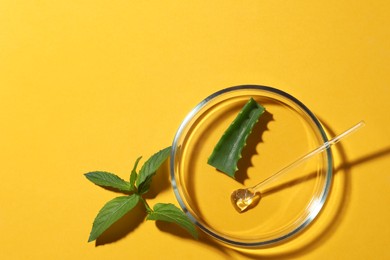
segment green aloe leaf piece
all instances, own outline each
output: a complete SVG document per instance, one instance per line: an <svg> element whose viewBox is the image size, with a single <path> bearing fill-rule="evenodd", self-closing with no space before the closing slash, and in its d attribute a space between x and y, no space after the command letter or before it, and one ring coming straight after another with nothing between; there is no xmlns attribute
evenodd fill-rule
<svg viewBox="0 0 390 260"><path fill-rule="evenodd" d="M89 242L96 240L97 238L114 223L137 205L141 197L137 194L133 194L129 196L123 196L115 198L104 205L104 206L99 212L94 221L93 225L88 241Z"/></svg>
<svg viewBox="0 0 390 260"><path fill-rule="evenodd" d="M118 190L127 192L131 191L130 183L125 181L116 175L115 174L103 171L93 171L95 172L90 172L85 174L86 178L95 184L100 186L113 188L118 189Z"/></svg>
<svg viewBox="0 0 390 260"><path fill-rule="evenodd" d="M166 149L161 150L153 155L145 162L140 171L136 182L137 184L138 192L139 194L143 194L147 192L149 190L152 178L155 174L158 169L164 162L168 157L170 155L171 147L164 148Z"/></svg>
<svg viewBox="0 0 390 260"><path fill-rule="evenodd" d="M231 177L235 179L235 173L238 169L236 164L241 157L241 152L246 143L247 138L252 131L253 127L265 110L265 108L259 104L252 98L250 99L241 110L235 119L224 133L214 149L208 160L208 164L216 168Z"/></svg>
<svg viewBox="0 0 390 260"><path fill-rule="evenodd" d="M148 215L146 219L149 220L159 220L178 224L180 226L189 232L194 238L198 238L198 235L195 224L191 221L185 213L174 205L170 203L158 203L153 207L153 211L151 211Z"/></svg>

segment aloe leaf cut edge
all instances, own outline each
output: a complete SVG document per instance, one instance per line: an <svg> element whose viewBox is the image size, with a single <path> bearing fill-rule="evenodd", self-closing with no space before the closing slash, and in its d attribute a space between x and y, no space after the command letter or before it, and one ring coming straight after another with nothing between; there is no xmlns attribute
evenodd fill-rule
<svg viewBox="0 0 390 260"><path fill-rule="evenodd" d="M249 100L240 111L218 142L209 158L207 163L212 166L231 177L235 179L235 172L238 170L237 165L238 160L242 157L241 154L243 148L246 144L246 141L254 126L266 109L259 104L252 98Z"/></svg>

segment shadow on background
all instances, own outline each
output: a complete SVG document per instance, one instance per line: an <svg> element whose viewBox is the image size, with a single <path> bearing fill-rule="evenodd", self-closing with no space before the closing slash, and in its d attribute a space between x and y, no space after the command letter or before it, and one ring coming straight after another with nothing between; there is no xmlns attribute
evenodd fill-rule
<svg viewBox="0 0 390 260"><path fill-rule="evenodd" d="M166 222L162 221L156 221L156 226L160 231L172 234L181 238L189 240L189 242L194 243L200 243L207 246L217 250L220 253L228 260L230 255L228 249L223 246L215 241L205 233L203 232L198 228L198 232L199 236L198 240L195 240L189 233L179 226L173 223Z"/></svg>
<svg viewBox="0 0 390 260"><path fill-rule="evenodd" d="M143 204L138 202L138 205L126 214L106 230L102 235L98 237L96 241L95 246L99 246L112 243L117 241L123 238L136 229L144 220L146 216L146 212Z"/></svg>
<svg viewBox="0 0 390 260"><path fill-rule="evenodd" d="M338 143L331 149L337 149L340 161L338 166L333 171L333 175L343 174L344 182L341 188L341 200L338 205L332 220L327 222L327 226L321 229L322 233L316 234L315 238L296 248L285 250L279 250L277 253L270 255L261 249L244 250L231 248L223 245L215 241L205 233L198 229L199 233L199 240L194 240L190 234L178 225L162 221L156 221L156 226L160 231L172 234L181 238L206 245L215 249L227 258L232 255L232 250L248 258L259 259L265 258L270 259L275 259L297 257L304 255L318 247L328 239L329 239L340 224L343 218L347 206L350 190L350 183L349 179L351 170L354 166L385 157L390 155L390 147L386 147L378 151L349 162L342 144ZM130 212L115 223L96 240L96 246L108 244L123 238L136 229L146 219L146 213L143 205L140 203ZM171 187L170 183L169 168L168 162L165 162L157 172L153 179L150 191L145 198L155 198L158 193ZM243 158L247 158L240 163L240 167L246 171L251 165L250 157L256 153L256 145L261 141L261 137L253 135L248 141L248 145L243 153ZM264 195L270 195L283 189L288 188L315 177L313 173L306 176L282 184L264 191ZM323 123L324 126L332 137L336 135L328 125ZM266 126L252 130L257 133L262 133L267 130ZM239 181L245 180L244 170L242 170L236 177L240 176ZM267 123L273 120L272 115L268 113L267 118ZM321 218L323 209L311 225ZM306 229L294 238L298 238L304 235L307 229ZM329 195L332 196L332 187ZM324 209L328 206L326 201ZM285 241L281 246L289 241Z"/></svg>
<svg viewBox="0 0 390 260"><path fill-rule="evenodd" d="M335 211L336 213L330 221L326 222L327 226L321 229L322 233L316 234L315 238L305 243L299 247L278 252L272 255L262 253L262 249L244 250L237 249L237 252L249 258L258 259L265 258L270 259L293 258L302 256L320 246L328 239L330 239L335 231L339 226L345 214L344 215L349 200L350 192L350 177L351 169L355 166L371 161L385 157L390 155L390 147L386 147L378 151L359 158L352 161L348 161L348 158L342 145L338 143L331 149L337 149L338 154L340 157L340 163L337 167L333 169L333 175L340 174L344 174L345 181L344 181L341 193L342 198ZM302 180L297 179L266 191L268 194L273 193L301 182ZM329 126L321 121L331 137L336 135L333 130L331 130ZM311 224L312 226L323 214L323 209ZM305 235L309 227L292 239ZM324 210L328 203L325 201ZM332 195L332 188L328 196ZM309 179L313 176L309 175ZM285 243L282 243L281 246Z"/></svg>
<svg viewBox="0 0 390 260"><path fill-rule="evenodd" d="M261 116L258 123L255 124L252 130L252 132L248 137L246 143L247 143L244 147L241 153L242 157L237 164L238 170L235 174L235 179L242 184L243 184L246 179L248 179L248 175L247 173L249 168L253 165L251 161L252 156L258 154L256 148L259 143L263 142L262 137L265 131L269 130L267 125L272 121L274 121L272 114L265 110Z"/></svg>
<svg viewBox="0 0 390 260"><path fill-rule="evenodd" d="M126 214L111 226L100 236L96 240L95 246L99 246L115 242L123 238L136 229L140 224L144 222L147 215L146 210L143 203L139 202L131 211ZM170 188L168 160L163 163L154 176L151 184L149 192L143 196L146 199L151 199L156 197L158 193ZM115 189L108 187L102 187L105 189L117 193L130 195L132 193L122 192Z"/></svg>
<svg viewBox="0 0 390 260"><path fill-rule="evenodd" d="M154 198L160 193L171 188L170 178L169 169L169 159L162 164L153 177L151 184L150 189L143 197L146 199L152 199Z"/></svg>

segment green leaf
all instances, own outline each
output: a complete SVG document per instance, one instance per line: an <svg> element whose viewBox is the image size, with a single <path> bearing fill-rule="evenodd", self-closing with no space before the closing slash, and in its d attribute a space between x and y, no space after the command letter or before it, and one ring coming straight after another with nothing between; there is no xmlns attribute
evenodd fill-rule
<svg viewBox="0 0 390 260"><path fill-rule="evenodd" d="M152 212L149 213L146 219L149 220L158 220L165 221L178 224L180 226L189 232L193 237L197 239L198 235L195 224L191 221L185 213L174 205L169 203L168 204L162 203L157 203L154 207Z"/></svg>
<svg viewBox="0 0 390 260"><path fill-rule="evenodd" d="M140 171L139 174L137 181L137 185L138 191L139 194L143 194L147 192L149 190L151 181L152 178L158 169L161 165L168 157L170 155L171 147L168 147L162 150L161 150L153 155L145 162Z"/></svg>
<svg viewBox="0 0 390 260"><path fill-rule="evenodd" d="M134 185L138 175L137 174L136 169L139 162L142 157L142 156L137 159L131 172L130 179L130 188L133 192L135 190L135 186Z"/></svg>
<svg viewBox="0 0 390 260"><path fill-rule="evenodd" d="M235 179L235 173L238 169L236 164L241 157L241 152L246 143L247 138L252 131L253 127L265 110L265 108L259 105L252 97L245 105L223 135L217 144L208 160L208 164L216 168L231 177Z"/></svg>
<svg viewBox="0 0 390 260"><path fill-rule="evenodd" d="M94 241L106 230L114 223L132 209L137 205L140 199L139 195L133 194L129 196L123 196L115 198L104 205L104 206L99 212L94 221L93 225L92 230L89 237L88 242Z"/></svg>
<svg viewBox="0 0 390 260"><path fill-rule="evenodd" d="M95 184L100 186L107 187L115 188L116 189L127 192L131 191L130 187L130 183L125 181L116 175L112 173L101 171L93 171L95 172L90 172L85 174L86 178Z"/></svg>

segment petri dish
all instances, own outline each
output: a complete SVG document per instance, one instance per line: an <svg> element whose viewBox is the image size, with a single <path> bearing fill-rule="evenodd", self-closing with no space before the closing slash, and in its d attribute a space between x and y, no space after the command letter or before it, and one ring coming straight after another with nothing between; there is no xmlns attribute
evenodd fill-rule
<svg viewBox="0 0 390 260"><path fill-rule="evenodd" d="M242 213L236 211L230 201L230 194L238 188L253 186L295 160L328 140L325 132L319 120L302 102L287 93L272 87L253 85L244 85L223 89L209 96L199 103L185 118L178 129L173 141L170 165L171 182L176 197L183 210L198 227L217 241L233 247L256 248L276 245L289 240L306 228L317 217L327 198L332 179L332 158L330 148L312 158L262 190L262 197L256 206ZM233 179L207 164L207 160L220 138L250 97L267 109L253 129L242 152L242 157L238 162L238 170Z"/></svg>

